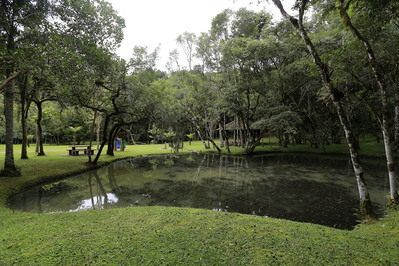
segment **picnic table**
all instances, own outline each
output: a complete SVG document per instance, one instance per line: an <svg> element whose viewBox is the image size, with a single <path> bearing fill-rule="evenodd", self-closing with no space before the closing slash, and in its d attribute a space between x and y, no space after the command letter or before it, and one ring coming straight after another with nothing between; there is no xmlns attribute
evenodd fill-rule
<svg viewBox="0 0 399 266"><path fill-rule="evenodd" d="M94 149L90 149L90 145L74 145L69 147L71 147L71 149L68 149L69 153L69 155L74 156L78 156L80 151L83 151L85 155L88 155L90 151L91 156L92 155L94 154Z"/></svg>

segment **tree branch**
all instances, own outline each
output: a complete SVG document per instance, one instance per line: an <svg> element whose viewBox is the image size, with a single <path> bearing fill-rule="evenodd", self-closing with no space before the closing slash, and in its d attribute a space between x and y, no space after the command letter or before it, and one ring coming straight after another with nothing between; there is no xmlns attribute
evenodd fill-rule
<svg viewBox="0 0 399 266"><path fill-rule="evenodd" d="M346 0L345 2L344 0L343 6L344 10L348 10L349 6L351 2L351 0Z"/></svg>
<svg viewBox="0 0 399 266"><path fill-rule="evenodd" d="M9 82L14 79L20 74L21 74L21 71L18 72L13 75L9 77L2 83L0 87L0 91L2 91L3 87L7 85L8 83Z"/></svg>
<svg viewBox="0 0 399 266"><path fill-rule="evenodd" d="M302 0L300 4L299 15L299 23L302 27L303 23L303 19L304 15L307 2L307 0Z"/></svg>
<svg viewBox="0 0 399 266"><path fill-rule="evenodd" d="M296 28L298 24L298 20L292 16L287 13L284 8L280 0L272 0L276 7L279 9L281 14L286 18L287 18Z"/></svg>

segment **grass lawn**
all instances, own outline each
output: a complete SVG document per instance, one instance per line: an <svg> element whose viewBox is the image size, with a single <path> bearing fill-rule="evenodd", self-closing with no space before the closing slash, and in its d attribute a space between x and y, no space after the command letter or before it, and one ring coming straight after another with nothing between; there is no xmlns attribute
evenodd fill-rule
<svg viewBox="0 0 399 266"><path fill-rule="evenodd" d="M15 155L16 165L23 171L20 178L0 178L0 265L91 264L142 264L146 265L163 264L195 264L230 265L253 264L257 265L278 264L315 264L319 265L338 264L394 265L399 262L399 210L390 210L387 216L376 223L358 226L355 230L349 231L335 229L323 226L270 218L187 208L145 207L138 207L53 214L36 214L10 211L6 206L6 198L13 193L35 184L53 180L88 169L86 156L72 157L66 156L68 146L45 146L46 156L36 156L32 146L29 150L29 160L19 160L20 145L15 145ZM170 150L163 149L164 145L138 145L128 147L125 152L117 152L114 157L103 155L100 160L101 165L119 159L153 154L170 153ZM257 148L257 152L301 152L346 153L345 145L330 145L323 148L313 149L306 145L300 145L283 149L273 144ZM383 146L367 139L361 145L361 152L365 155L379 157L383 156ZM186 145L187 149L204 152L202 144L195 141L192 146ZM4 145L0 145L0 168L4 161ZM233 154L238 154L242 152L241 148L232 147Z"/></svg>

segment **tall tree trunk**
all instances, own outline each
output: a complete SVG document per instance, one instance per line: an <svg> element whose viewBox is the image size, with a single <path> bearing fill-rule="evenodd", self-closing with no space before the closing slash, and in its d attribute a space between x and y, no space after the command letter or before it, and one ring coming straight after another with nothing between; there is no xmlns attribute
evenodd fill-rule
<svg viewBox="0 0 399 266"><path fill-rule="evenodd" d="M27 151L28 143L28 138L27 119L27 115L29 107L29 104L27 104L26 97L26 93L28 78L28 74L24 74L22 82L21 80L20 89L21 110L21 117L22 137L21 158L22 159L28 159Z"/></svg>
<svg viewBox="0 0 399 266"><path fill-rule="evenodd" d="M40 142L38 128L36 127L35 137L36 141L35 150L36 153L39 153L40 147Z"/></svg>
<svg viewBox="0 0 399 266"><path fill-rule="evenodd" d="M42 127L41 124L43 112L42 111L42 102L40 101L35 101L37 108L37 131L39 146L39 151L38 156L43 156L45 155L43 145Z"/></svg>
<svg viewBox="0 0 399 266"><path fill-rule="evenodd" d="M14 80L10 80L5 87L4 96L4 105L5 127L5 143L6 145L4 169L0 174L2 176L7 176L11 177L20 176L21 174L17 169L15 165L14 159L13 146L13 137L14 133L13 128L14 91ZM11 76L12 70L6 70L6 75L7 77Z"/></svg>
<svg viewBox="0 0 399 266"><path fill-rule="evenodd" d="M349 8L350 1L339 0L339 12L342 19L343 25L349 29L354 37L356 39L362 44L366 53L368 57L369 63L378 86L380 92L381 98L381 120L380 125L383 137L389 178L390 188L390 199L392 203L399 204L399 197L397 189L397 179L395 169L395 164L393 159L391 143L388 128L389 128L388 121L388 101L386 88L384 84L383 76L382 72L379 68L374 52L371 46L367 40L361 34L353 24L346 10Z"/></svg>
<svg viewBox="0 0 399 266"><path fill-rule="evenodd" d="M5 157L4 168L0 175L3 176L7 176L11 177L20 176L21 174L17 169L15 165L14 159L13 146L13 140L14 130L13 125L14 93L14 80L18 73L13 75L14 70L14 66L10 65L8 69L7 68L5 72L7 79L2 85L4 88L4 105L5 127ZM17 30L15 26L11 24L8 30L9 30L7 38L7 52L13 55L15 47L15 38L17 34ZM12 61L11 57L8 59Z"/></svg>
<svg viewBox="0 0 399 266"><path fill-rule="evenodd" d="M357 152L356 141L353 131L351 130L349 121L347 118L346 113L342 105L340 92L333 85L330 78L330 71L327 65L323 63L303 26L303 18L306 7L307 1L303 0L299 2L299 18L297 19L288 14L283 7L280 0L273 0L274 3L280 11L283 17L287 18L296 29L298 33L301 37L312 57L324 86L331 98L343 128L350 153L351 159L357 182L359 192L360 210L363 220L367 221L375 219L375 214L373 210L370 197L364 178L358 151Z"/></svg>
<svg viewBox="0 0 399 266"><path fill-rule="evenodd" d="M25 107L21 107L21 117L22 135L22 140L21 155L21 159L29 159L27 152L28 142L28 136L27 138L28 132L27 123L26 118L24 114ZM22 105L24 105L23 103Z"/></svg>
<svg viewBox="0 0 399 266"><path fill-rule="evenodd" d="M244 139L243 128L242 130L240 123L239 125L239 142L241 147L245 147Z"/></svg>
<svg viewBox="0 0 399 266"><path fill-rule="evenodd" d="M233 137L233 145L236 146L237 146L237 138L238 134L237 129L237 119L235 115L234 118L234 122Z"/></svg>
<svg viewBox="0 0 399 266"><path fill-rule="evenodd" d="M97 117L97 111L94 111L94 114L91 130L89 144L88 161L89 164L93 163L92 162L92 158L91 153L93 138L94 132L94 128L96 123Z"/></svg>
<svg viewBox="0 0 399 266"><path fill-rule="evenodd" d="M225 146L228 152L229 155L231 153L229 143L228 134L226 130L226 114L224 113L223 125L223 129L222 134L223 132L223 138L225 142Z"/></svg>
<svg viewBox="0 0 399 266"><path fill-rule="evenodd" d="M222 125L221 123L217 124L219 125L219 146L222 147L224 146L223 141L223 132Z"/></svg>
<svg viewBox="0 0 399 266"><path fill-rule="evenodd" d="M96 124L96 138L97 150L99 150L100 140L100 127L101 115L99 114L97 115Z"/></svg>
<svg viewBox="0 0 399 266"><path fill-rule="evenodd" d="M395 151L398 152L399 152L399 106L398 99L396 99L395 109L394 126L395 130L394 137L394 143Z"/></svg>
<svg viewBox="0 0 399 266"><path fill-rule="evenodd" d="M223 137L225 142L225 146L227 150L228 154L229 154L231 153L229 143L227 132L224 127L223 132Z"/></svg>

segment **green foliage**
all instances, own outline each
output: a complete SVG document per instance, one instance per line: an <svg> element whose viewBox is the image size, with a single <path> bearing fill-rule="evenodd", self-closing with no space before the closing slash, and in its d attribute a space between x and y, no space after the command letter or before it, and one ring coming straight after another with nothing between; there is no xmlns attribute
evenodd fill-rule
<svg viewBox="0 0 399 266"><path fill-rule="evenodd" d="M186 135L191 141L195 135L194 133L189 133L191 134Z"/></svg>
<svg viewBox="0 0 399 266"><path fill-rule="evenodd" d="M151 54L148 54L147 47L134 46L133 51L133 56L130 60L129 65L132 70L134 73L138 73L143 72L147 70L154 69L158 55L159 49L159 47L154 50Z"/></svg>
<svg viewBox="0 0 399 266"><path fill-rule="evenodd" d="M178 153L180 148L181 148L180 146L182 142L182 141L177 133L173 131L168 131L170 132L165 132L164 135L166 139L167 142L171 148L171 151L175 152L173 153Z"/></svg>
<svg viewBox="0 0 399 266"><path fill-rule="evenodd" d="M298 131L298 126L302 122L300 117L297 113L292 111L285 107L277 107L270 112L270 116L268 119L260 120L252 124L251 128L255 129L264 127L270 129L274 134L278 136L282 134L294 134Z"/></svg>
<svg viewBox="0 0 399 266"><path fill-rule="evenodd" d="M74 133L75 133L81 130L83 128L81 127L69 127L70 130Z"/></svg>

